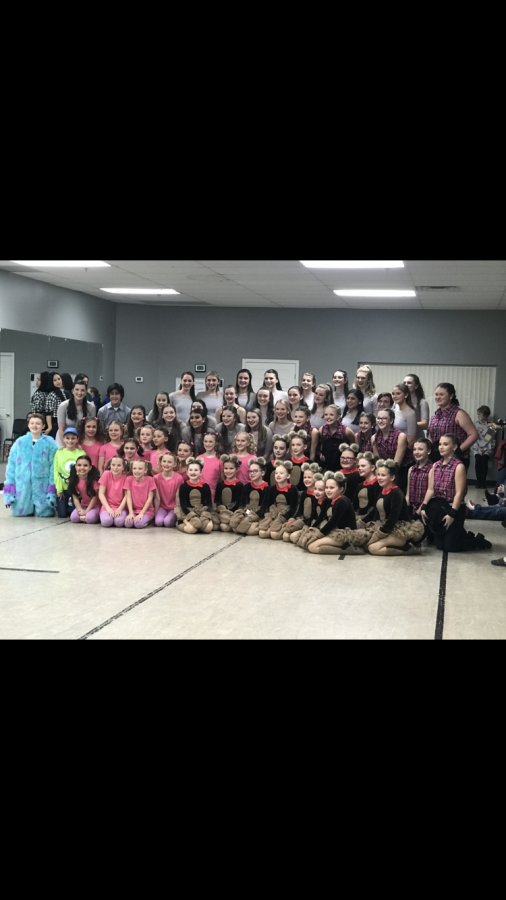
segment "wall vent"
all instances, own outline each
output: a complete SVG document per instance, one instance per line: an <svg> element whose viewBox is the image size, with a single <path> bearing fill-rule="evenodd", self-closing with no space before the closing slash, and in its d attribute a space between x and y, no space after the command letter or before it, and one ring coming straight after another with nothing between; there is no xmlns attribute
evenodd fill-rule
<svg viewBox="0 0 506 900"><path fill-rule="evenodd" d="M453 292L461 292L461 288L459 286L445 285L437 285L427 286L429 285L417 286L415 284L415 290L418 292L432 292L436 291Z"/></svg>

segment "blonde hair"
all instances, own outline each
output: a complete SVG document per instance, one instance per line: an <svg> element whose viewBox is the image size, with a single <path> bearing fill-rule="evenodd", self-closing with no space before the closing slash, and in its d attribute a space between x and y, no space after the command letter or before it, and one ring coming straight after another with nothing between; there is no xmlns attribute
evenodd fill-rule
<svg viewBox="0 0 506 900"><path fill-rule="evenodd" d="M231 449L233 453L238 453L237 442L237 438L242 435L247 439L247 452L250 454L256 454L257 446L255 440L251 434L247 432L238 432L236 435L233 443Z"/></svg>
<svg viewBox="0 0 506 900"><path fill-rule="evenodd" d="M325 405L324 412L326 409L330 409L336 412L338 420L342 418L342 412L339 406L333 403L329 403L326 407Z"/></svg>
<svg viewBox="0 0 506 900"><path fill-rule="evenodd" d="M292 412L290 403L288 400L280 399L274 405L274 418L273 422L275 426L278 420L276 413L276 407L279 405L283 405L287 410L287 420L291 422L293 421L292 419L291 412Z"/></svg>
<svg viewBox="0 0 506 900"><path fill-rule="evenodd" d="M373 379L373 375L372 370L369 365L365 365L358 366L357 373L360 371L366 372L367 376L367 380L365 388L359 388L356 382L356 378L352 388L361 390L365 395L369 397L373 396L376 391L375 385Z"/></svg>
<svg viewBox="0 0 506 900"><path fill-rule="evenodd" d="M104 471L110 471L111 467L111 463L113 459L118 458L122 460L123 466L123 472L129 475L131 474L131 467L129 462L124 458L116 454L115 456L109 459L105 467Z"/></svg>
<svg viewBox="0 0 506 900"><path fill-rule="evenodd" d="M152 476L152 466L151 462L146 459L140 458L138 459L133 459L129 464L130 470L130 474L133 474L133 464L140 462L144 464L147 475Z"/></svg>
<svg viewBox="0 0 506 900"><path fill-rule="evenodd" d="M106 442L111 442L111 439L109 435L109 428L114 425L117 425L120 429L121 434L120 438L123 442L127 436L127 429L125 425L121 422L113 421L106 427L104 432L106 440Z"/></svg>

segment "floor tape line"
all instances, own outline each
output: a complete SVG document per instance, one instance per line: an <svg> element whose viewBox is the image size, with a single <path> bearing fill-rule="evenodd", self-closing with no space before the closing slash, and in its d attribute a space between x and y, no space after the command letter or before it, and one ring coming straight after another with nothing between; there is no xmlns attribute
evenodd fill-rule
<svg viewBox="0 0 506 900"><path fill-rule="evenodd" d="M33 531L7 539L0 541L0 545L1 544L22 538L23 537L28 537L32 535L40 532L44 530L47 530L51 527L56 527L60 525L66 524L70 522L70 518L66 518L59 521L50 526L46 526L45 528L37 529Z"/></svg>
<svg viewBox="0 0 506 900"><path fill-rule="evenodd" d="M445 601L447 574L448 562L448 551L443 551L440 579L438 605L434 640L443 640L444 617L445 609Z"/></svg>
<svg viewBox="0 0 506 900"><path fill-rule="evenodd" d="M243 539L246 536L240 536L235 540L206 557L190 567L161 586L155 589L148 594L131 604L127 607L104 622L94 628L76 640L85 640L102 629L166 588L181 579L186 575L214 557Z"/></svg>
<svg viewBox="0 0 506 900"><path fill-rule="evenodd" d="M43 570L23 568L10 567L6 567L0 566L0 570L10 571L33 572L42 573L55 574L59 574L59 570Z"/></svg>

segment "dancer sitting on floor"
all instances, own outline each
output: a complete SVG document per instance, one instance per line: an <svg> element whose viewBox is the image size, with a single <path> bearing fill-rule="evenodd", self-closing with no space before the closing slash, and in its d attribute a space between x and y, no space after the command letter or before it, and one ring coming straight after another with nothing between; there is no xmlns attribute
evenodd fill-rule
<svg viewBox="0 0 506 900"><path fill-rule="evenodd" d="M158 458L161 466L161 472L154 476L156 487L156 492L154 504L155 512L155 526L175 527L177 519L175 511L178 490L184 482L183 478L176 470L177 460L174 454L170 452L167 452Z"/></svg>
<svg viewBox="0 0 506 900"><path fill-rule="evenodd" d="M147 527L155 517L154 499L156 492L156 484L151 472L151 463L143 459L134 461L131 465L131 473L125 484L128 514L125 520L125 527L139 529Z"/></svg>
<svg viewBox="0 0 506 900"><path fill-rule="evenodd" d="M205 462L200 458L188 457L187 464L188 481L179 487L179 505L174 509L178 518L177 529L188 534L195 534L200 531L207 534L213 531L213 523L211 513L212 501L210 487L202 478L202 472Z"/></svg>
<svg viewBox="0 0 506 900"><path fill-rule="evenodd" d="M216 511L212 513L213 524L216 530L227 532L231 531L230 520L241 504L244 483L240 478L240 470L247 465L236 455L223 454L221 458L224 475L223 479L218 482L215 495Z"/></svg>
<svg viewBox="0 0 506 900"><path fill-rule="evenodd" d="M90 457L85 455L78 458L70 473L68 485L68 489L71 494L75 507L69 519L74 523L97 524L100 519L100 504L98 495L100 474L98 468L93 465Z"/></svg>
<svg viewBox="0 0 506 900"><path fill-rule="evenodd" d="M288 520L283 532L283 541L288 542L294 532L300 530L305 526L310 524L317 516L319 509L315 495L314 488L316 479L322 476L321 470L316 463L310 463L306 462L301 466L304 487L300 495L299 505L294 518Z"/></svg>
<svg viewBox="0 0 506 900"><path fill-rule="evenodd" d="M321 516L321 507L326 499L325 488L325 483L323 479L323 474L315 474L314 493L315 503L311 510L310 516L306 517L306 522L301 529L296 530L286 529L283 535L283 540L288 540L285 536L288 532L288 538L293 543L305 549L306 547L306 542L311 534L313 534L313 530L319 521Z"/></svg>
<svg viewBox="0 0 506 900"><path fill-rule="evenodd" d="M352 503L357 517L357 527L363 527L363 517L367 517L373 511L376 509L376 505L381 489L377 479L374 454L370 451L358 454L357 459L358 470L361 479L356 487Z"/></svg>
<svg viewBox="0 0 506 900"><path fill-rule="evenodd" d="M346 478L342 472L326 472L323 477L325 488L326 499L322 505L320 516L315 527L309 530L308 538L303 543L310 553L327 555L356 554L364 555L364 547L368 539L368 534L364 529L357 530L355 513L351 502L346 495Z"/></svg>
<svg viewBox="0 0 506 900"><path fill-rule="evenodd" d="M418 542L422 540L424 533L424 528L421 522L414 522L410 511L406 503L405 496L395 482L398 474L399 466L392 460L378 460L376 467L378 481L382 490L376 504L376 527L369 540L368 547L369 553L376 556L400 556L421 554L421 550Z"/></svg>
<svg viewBox="0 0 506 900"><path fill-rule="evenodd" d="M100 518L101 525L105 527L123 527L127 516L126 481L130 474L130 464L118 455L108 461L106 468L99 480L99 500L101 505Z"/></svg>
<svg viewBox="0 0 506 900"><path fill-rule="evenodd" d="M258 511L262 503L265 492L270 487L265 479L266 462L263 457L249 459L248 466L250 482L244 485L241 497L241 506L235 512L229 521L233 532L250 536L258 534L260 522Z"/></svg>
<svg viewBox="0 0 506 900"><path fill-rule="evenodd" d="M263 538L271 538L277 540L282 538L283 527L290 518L294 516L299 502L299 493L296 487L290 485L289 480L293 465L291 461L277 460L274 464L274 470L275 484L265 493L261 508L258 513L260 519L259 536Z"/></svg>

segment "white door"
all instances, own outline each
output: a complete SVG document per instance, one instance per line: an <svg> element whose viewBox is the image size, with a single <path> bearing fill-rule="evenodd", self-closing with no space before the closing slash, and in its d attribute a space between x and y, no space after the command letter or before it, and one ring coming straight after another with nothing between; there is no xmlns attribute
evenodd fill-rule
<svg viewBox="0 0 506 900"><path fill-rule="evenodd" d="M252 374L252 384L255 391L259 390L263 383L264 375L267 369L275 369L278 373L279 380L282 386L282 391L288 391L291 386L299 385L299 360L242 359L242 367L250 370Z"/></svg>
<svg viewBox="0 0 506 900"><path fill-rule="evenodd" d="M2 441L11 436L13 423L14 411L14 353L0 353L0 419L1 437Z"/></svg>

